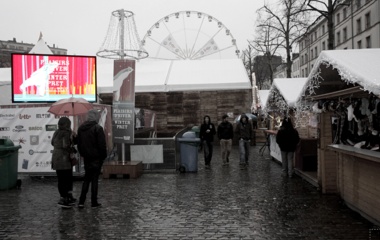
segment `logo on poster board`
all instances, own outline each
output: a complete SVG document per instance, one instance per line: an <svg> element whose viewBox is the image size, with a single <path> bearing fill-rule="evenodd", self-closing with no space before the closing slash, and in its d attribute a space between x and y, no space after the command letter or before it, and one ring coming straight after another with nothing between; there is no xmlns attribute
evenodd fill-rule
<svg viewBox="0 0 380 240"><path fill-rule="evenodd" d="M13 132L23 132L27 130L23 128L25 127L21 125L17 125L17 127L16 125L14 130L13 128Z"/></svg>
<svg viewBox="0 0 380 240"><path fill-rule="evenodd" d="M31 115L25 114L19 114L19 119L27 119L31 118Z"/></svg>
<svg viewBox="0 0 380 240"><path fill-rule="evenodd" d="M45 130L48 131L54 131L58 129L58 126L55 124L49 124L45 125Z"/></svg>
<svg viewBox="0 0 380 240"><path fill-rule="evenodd" d="M15 141L18 142L20 144L25 144L26 142L27 141L23 138L19 138L19 139Z"/></svg>
<svg viewBox="0 0 380 240"><path fill-rule="evenodd" d="M41 131L44 129L40 126L32 126L27 129L30 131Z"/></svg>
<svg viewBox="0 0 380 240"><path fill-rule="evenodd" d="M39 145L39 136L37 135L31 135L30 138L30 145Z"/></svg>
<svg viewBox="0 0 380 240"><path fill-rule="evenodd" d="M48 152L46 151L35 151L31 149L30 151L29 149L29 154L32 155L36 153L40 153L44 154Z"/></svg>
<svg viewBox="0 0 380 240"><path fill-rule="evenodd" d="M50 115L52 114L36 114L36 118L50 118Z"/></svg>
<svg viewBox="0 0 380 240"><path fill-rule="evenodd" d="M15 114L0 114L0 118L4 119L5 120L11 120L15 118Z"/></svg>

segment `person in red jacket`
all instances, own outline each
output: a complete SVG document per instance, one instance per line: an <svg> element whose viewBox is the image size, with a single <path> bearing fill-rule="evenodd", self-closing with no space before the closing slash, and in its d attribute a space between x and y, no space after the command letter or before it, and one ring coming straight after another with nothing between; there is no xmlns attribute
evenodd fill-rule
<svg viewBox="0 0 380 240"><path fill-rule="evenodd" d="M78 128L77 141L78 150L84 161L85 174L80 197L78 205L79 208L83 208L89 188L91 182L91 207L100 207L101 205L98 201L98 179L104 159L107 157L106 140L103 128L98 124L99 118L100 120L100 115L98 111L93 109L88 112L87 116L87 120Z"/></svg>
<svg viewBox="0 0 380 240"><path fill-rule="evenodd" d="M282 164L283 170L283 174L284 176L288 175L290 178L293 177L294 170L293 167L293 163L294 153L300 140L299 135L296 129L294 129L293 125L290 118L286 117L282 122L282 124L277 134L276 139L276 143L278 144L281 151Z"/></svg>

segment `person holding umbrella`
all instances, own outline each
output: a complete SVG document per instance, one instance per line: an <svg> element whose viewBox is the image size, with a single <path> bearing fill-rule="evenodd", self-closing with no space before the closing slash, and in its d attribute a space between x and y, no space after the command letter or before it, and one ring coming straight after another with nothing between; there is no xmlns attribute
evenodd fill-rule
<svg viewBox="0 0 380 240"><path fill-rule="evenodd" d="M56 170L56 172L58 179L58 189L61 197L58 205L64 208L70 208L74 204L75 200L71 194L73 182L72 165L70 157L71 150L72 146L75 141L75 133L71 129L71 122L69 118L65 117L61 117L58 122L58 129L54 133L51 142L54 148L52 154L52 169Z"/></svg>
<svg viewBox="0 0 380 240"><path fill-rule="evenodd" d="M91 207L100 207L101 205L98 201L98 179L104 159L107 157L106 140L103 128L98 123L100 118L100 114L97 110L93 109L88 111L87 115L87 119L78 129L78 150L84 161L85 174L80 197L79 199L78 208L83 208L89 188L91 182Z"/></svg>

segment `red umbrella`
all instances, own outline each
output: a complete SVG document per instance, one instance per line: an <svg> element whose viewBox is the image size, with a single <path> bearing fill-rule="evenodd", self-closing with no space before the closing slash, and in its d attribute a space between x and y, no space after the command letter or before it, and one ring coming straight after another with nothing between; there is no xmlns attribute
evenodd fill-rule
<svg viewBox="0 0 380 240"><path fill-rule="evenodd" d="M93 109L93 105L86 100L82 98L69 97L71 98L62 99L52 104L48 111L49 112L54 114L58 116L75 116L85 114L90 110Z"/></svg>

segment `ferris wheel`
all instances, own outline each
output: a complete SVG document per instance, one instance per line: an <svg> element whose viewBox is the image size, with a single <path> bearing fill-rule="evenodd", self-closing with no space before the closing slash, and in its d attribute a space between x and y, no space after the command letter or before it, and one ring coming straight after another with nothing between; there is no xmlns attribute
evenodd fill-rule
<svg viewBox="0 0 380 240"><path fill-rule="evenodd" d="M232 35L230 31L222 22L211 16L201 12L191 11L181 11L166 16L155 23L146 33L141 42L143 46L149 54L149 58L153 59L174 60L188 60L211 59L238 58L240 52L236 45L236 40Z"/></svg>

